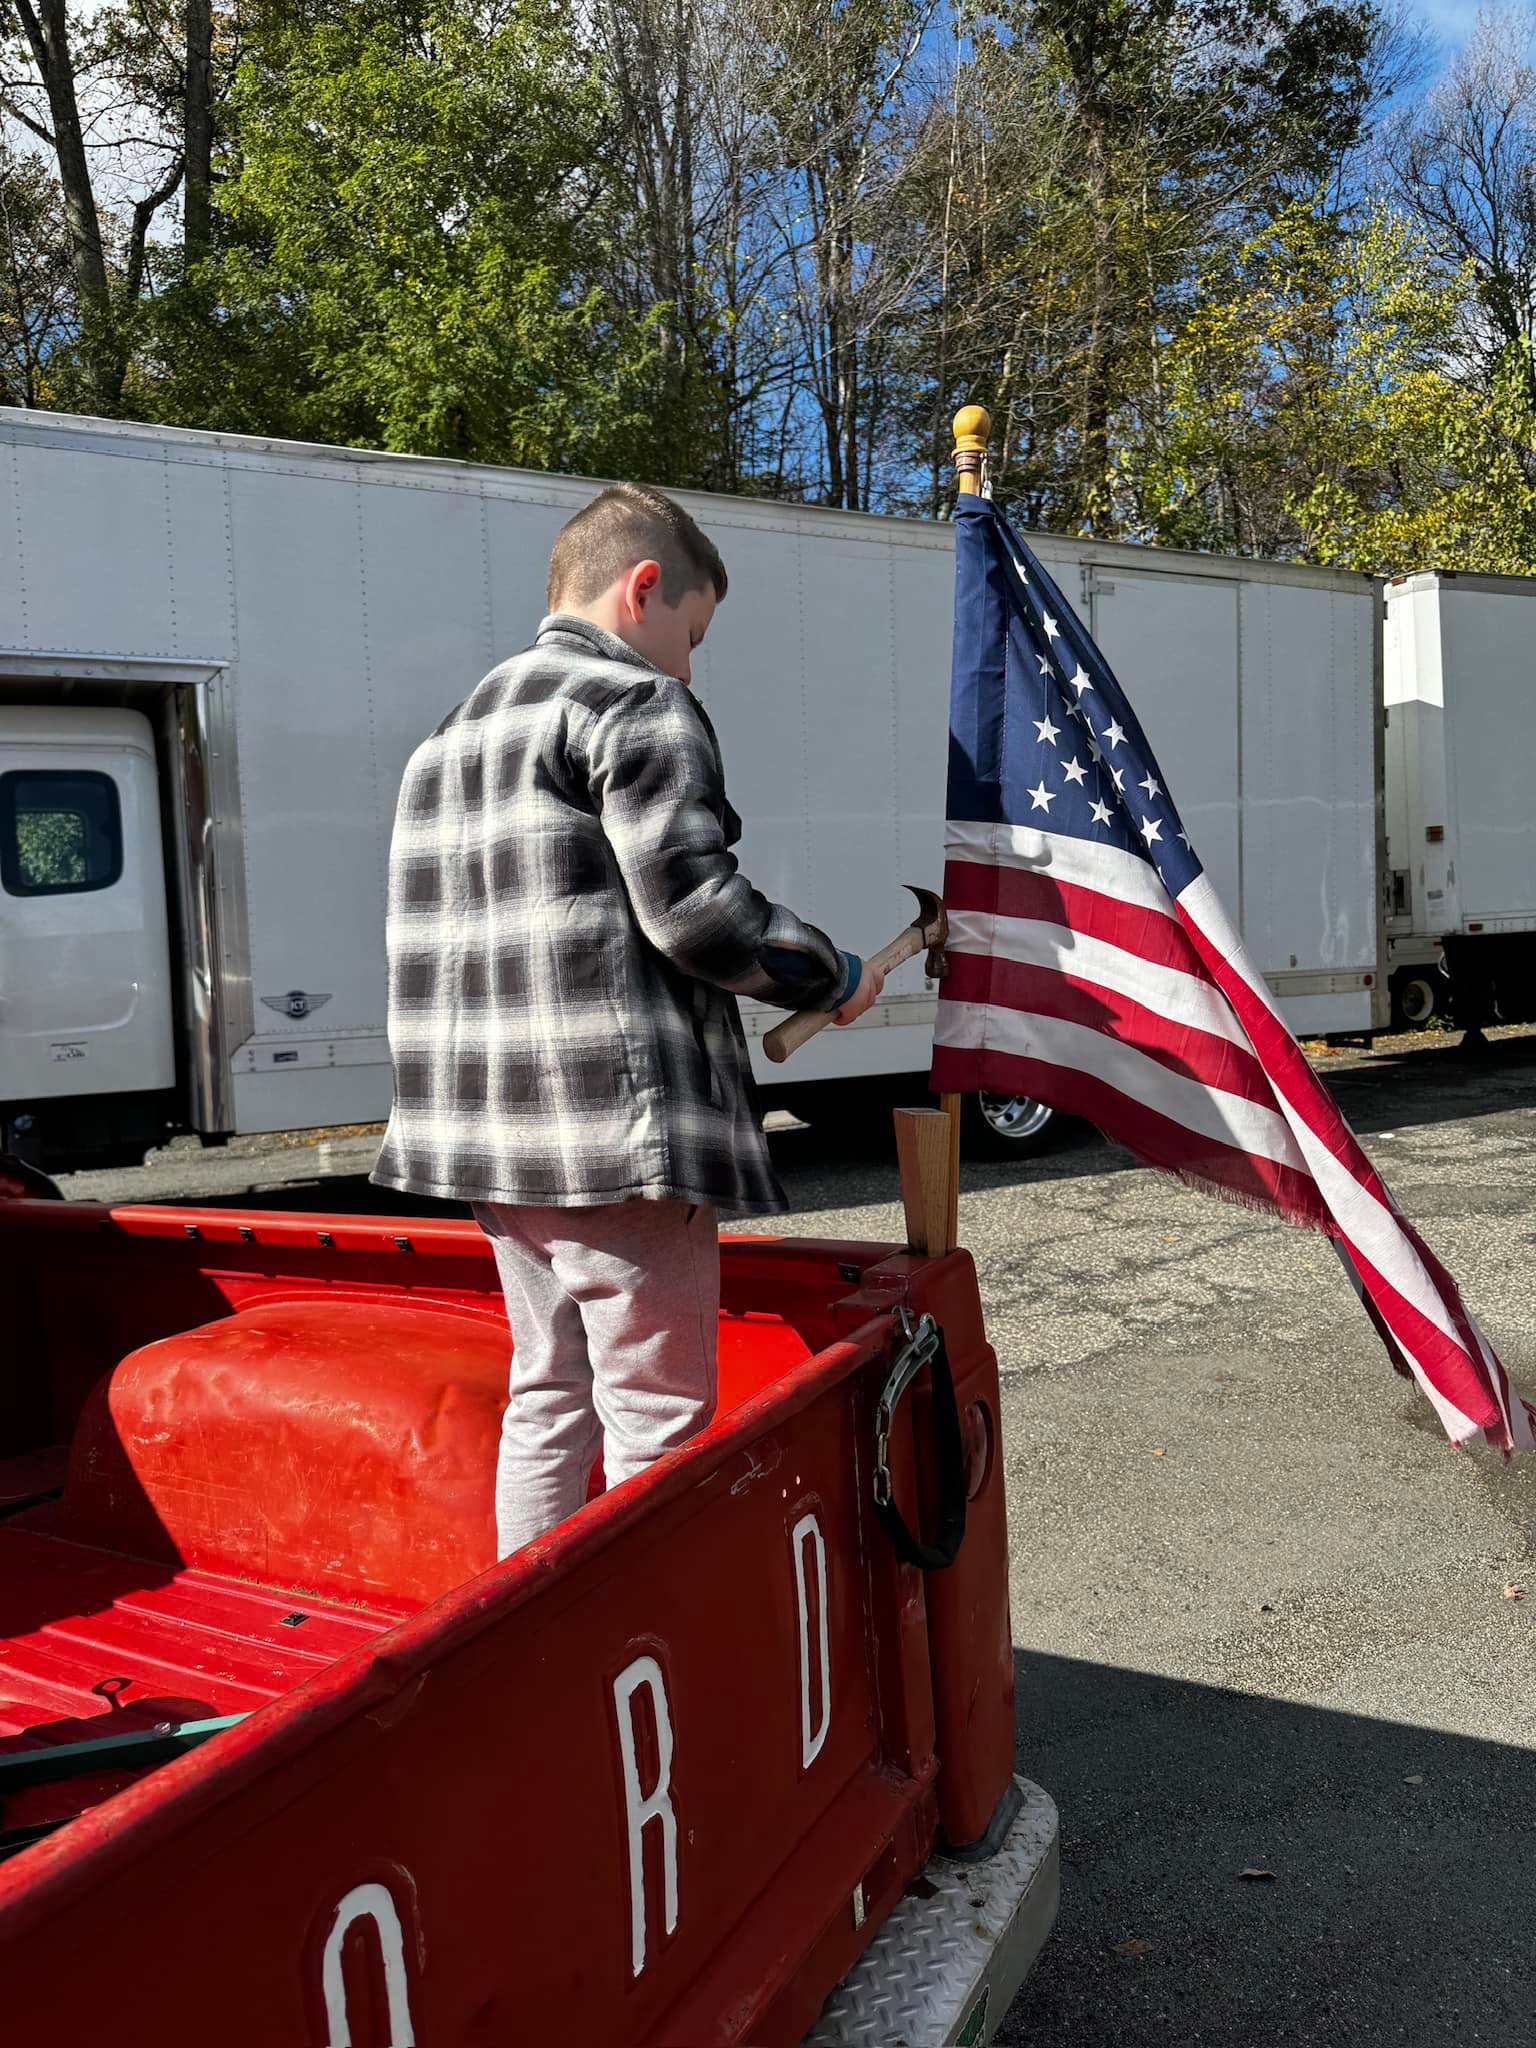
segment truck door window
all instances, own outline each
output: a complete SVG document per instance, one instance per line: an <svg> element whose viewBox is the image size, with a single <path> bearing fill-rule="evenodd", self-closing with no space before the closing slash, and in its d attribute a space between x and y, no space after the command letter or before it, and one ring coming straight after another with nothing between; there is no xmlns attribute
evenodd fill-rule
<svg viewBox="0 0 1536 2048"><path fill-rule="evenodd" d="M23 770L0 774L0 885L13 896L56 895L106 889L118 880L123 870L123 843L120 801L116 784L110 775L96 771Z"/></svg>

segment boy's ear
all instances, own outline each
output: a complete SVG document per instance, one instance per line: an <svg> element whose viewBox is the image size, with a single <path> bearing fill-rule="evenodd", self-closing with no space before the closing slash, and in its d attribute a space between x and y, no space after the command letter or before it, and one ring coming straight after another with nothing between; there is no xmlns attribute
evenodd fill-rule
<svg viewBox="0 0 1536 2048"><path fill-rule="evenodd" d="M658 591L661 583L661 569L657 562L648 559L637 563L629 572L624 582L623 597L625 609L637 620L642 617L647 603Z"/></svg>

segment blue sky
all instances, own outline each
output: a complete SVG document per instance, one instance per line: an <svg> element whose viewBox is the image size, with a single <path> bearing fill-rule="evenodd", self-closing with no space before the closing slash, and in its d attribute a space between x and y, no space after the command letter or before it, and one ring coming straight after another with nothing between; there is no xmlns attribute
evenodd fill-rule
<svg viewBox="0 0 1536 2048"><path fill-rule="evenodd" d="M1449 49L1458 48L1465 40L1476 20L1478 9L1477 0L1419 0L1415 10L1426 27Z"/></svg>

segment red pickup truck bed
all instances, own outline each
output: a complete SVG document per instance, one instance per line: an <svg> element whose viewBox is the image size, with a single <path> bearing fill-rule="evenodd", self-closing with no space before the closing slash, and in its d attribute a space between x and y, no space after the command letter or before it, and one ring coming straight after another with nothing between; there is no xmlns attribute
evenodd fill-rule
<svg viewBox="0 0 1536 2048"><path fill-rule="evenodd" d="M617 2042L796 2041L934 1850L1006 1825L1016 1798L996 1376L966 1255L924 1262L880 1246L743 1239L725 1244L720 1416L700 1438L504 1564L494 1564L490 1493L509 1342L485 1240L463 1225L25 1203L0 1203L0 1325L15 1337L10 1377L0 1376L0 1854L0 1933L8 2022L20 2039L82 2039L152 2021L161 2048L295 2044L469 2043L575 2034ZM963 1428L968 1530L953 1567L926 1574L899 1560L873 1506L877 1454L911 1523L932 1517L931 1388L921 1380L892 1413L876 1411L913 1316L943 1325ZM1035 1892L1036 1946L1054 1906L1053 1874Z"/></svg>
<svg viewBox="0 0 1536 2048"><path fill-rule="evenodd" d="M0 1754L17 1754L248 1713L304 1683L338 1658L393 1626L398 1615L291 1596L195 1569L147 1570L144 1564L0 1523ZM3 1801L6 1833L69 1818L121 1789L155 1765L128 1761L11 1791Z"/></svg>

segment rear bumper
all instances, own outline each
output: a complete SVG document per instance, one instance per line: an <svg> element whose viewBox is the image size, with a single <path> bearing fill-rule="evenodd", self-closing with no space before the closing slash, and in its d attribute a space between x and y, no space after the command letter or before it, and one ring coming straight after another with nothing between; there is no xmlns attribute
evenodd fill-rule
<svg viewBox="0 0 1536 2048"><path fill-rule="evenodd" d="M806 2041L807 2048L965 2048L990 2041L1055 1923L1059 1889L1058 1820L1054 1803L1041 1788L1022 1778L1016 1780L1023 1802L999 1852L985 1863L963 1863L937 1854L885 1922L853 1970L833 1992Z"/></svg>

